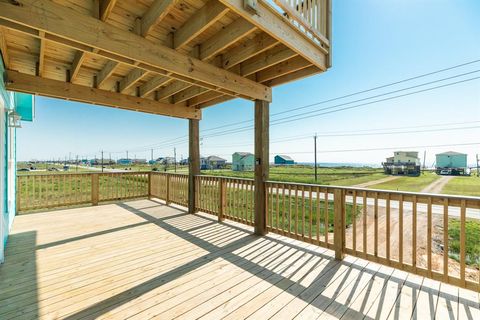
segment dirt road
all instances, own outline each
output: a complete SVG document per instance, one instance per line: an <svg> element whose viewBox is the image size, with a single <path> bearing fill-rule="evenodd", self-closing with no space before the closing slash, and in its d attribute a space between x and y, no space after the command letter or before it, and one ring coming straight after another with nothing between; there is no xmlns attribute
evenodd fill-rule
<svg viewBox="0 0 480 320"><path fill-rule="evenodd" d="M425 188L420 191L423 193L441 193L441 192L443 188L453 177L454 176L443 176L433 182L429 185L425 187Z"/></svg>
<svg viewBox="0 0 480 320"><path fill-rule="evenodd" d="M382 183L387 182L398 179L400 177L398 176L389 176L381 179L370 181L363 183L355 185L352 187L365 188L370 187L370 186Z"/></svg>

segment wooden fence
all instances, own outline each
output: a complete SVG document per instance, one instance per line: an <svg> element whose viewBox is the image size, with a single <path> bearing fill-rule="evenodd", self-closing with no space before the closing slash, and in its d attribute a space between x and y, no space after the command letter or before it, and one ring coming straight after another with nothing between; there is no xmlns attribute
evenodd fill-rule
<svg viewBox="0 0 480 320"><path fill-rule="evenodd" d="M267 227L269 231L335 250L337 258L348 254L462 287L480 290L480 198L426 194L278 182L268 181L266 188ZM26 175L18 176L17 189L17 207L20 212L66 206L98 203L104 201L151 197L188 207L188 175L147 172L130 173L105 173ZM219 220L229 219L248 225L254 225L254 180L200 175L195 177L195 209L217 216Z"/></svg>

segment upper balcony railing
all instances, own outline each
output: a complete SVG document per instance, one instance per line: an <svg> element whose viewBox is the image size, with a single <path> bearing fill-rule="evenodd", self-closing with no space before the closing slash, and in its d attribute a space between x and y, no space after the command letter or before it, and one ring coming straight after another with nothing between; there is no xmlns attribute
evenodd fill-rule
<svg viewBox="0 0 480 320"><path fill-rule="evenodd" d="M325 48L329 48L331 39L331 0L273 0L271 1L265 1L286 17L295 27L319 44Z"/></svg>
<svg viewBox="0 0 480 320"><path fill-rule="evenodd" d="M326 186L267 181L265 185L266 192L267 226L269 231L334 250L337 257L348 254L420 275L474 290L480 291L480 238L478 231L480 224L480 198L366 189L346 187ZM130 173L98 173L31 175L19 175L17 182L17 210L21 213L28 211L112 201L148 197L183 206L188 206L188 175L151 172L134 172ZM254 226L254 184L252 179L206 176L195 176L195 204L197 210L217 216L219 221L227 219Z"/></svg>

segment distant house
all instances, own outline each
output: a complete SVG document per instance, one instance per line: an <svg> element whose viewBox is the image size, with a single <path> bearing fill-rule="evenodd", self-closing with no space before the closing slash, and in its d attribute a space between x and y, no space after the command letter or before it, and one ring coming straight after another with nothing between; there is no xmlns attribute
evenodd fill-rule
<svg viewBox="0 0 480 320"><path fill-rule="evenodd" d="M179 161L179 165L187 165L189 164L189 160L187 157L186 159L182 159Z"/></svg>
<svg viewBox="0 0 480 320"><path fill-rule="evenodd" d="M436 174L453 175L463 175L467 173L467 154L450 151L442 153L436 154Z"/></svg>
<svg viewBox="0 0 480 320"><path fill-rule="evenodd" d="M235 171L253 171L254 169L254 165L255 161L254 156L252 153L246 152L234 152L232 156L232 170Z"/></svg>
<svg viewBox="0 0 480 320"><path fill-rule="evenodd" d="M382 163L384 170L385 174L398 175L405 175L416 176L420 175L420 160L418 156L418 152L414 151L395 151L393 157L388 157L385 162Z"/></svg>
<svg viewBox="0 0 480 320"><path fill-rule="evenodd" d="M156 159L156 163L159 164L167 165L174 164L175 162L175 158L173 157L160 157Z"/></svg>
<svg viewBox="0 0 480 320"><path fill-rule="evenodd" d="M225 168L226 164L226 159L221 158L217 156L210 156L208 157L202 157L201 160L201 169L204 170L221 169Z"/></svg>
<svg viewBox="0 0 480 320"><path fill-rule="evenodd" d="M137 164L146 164L147 162L147 160L145 159L132 159L132 163Z"/></svg>
<svg viewBox="0 0 480 320"><path fill-rule="evenodd" d="M274 164L279 165L289 165L294 164L294 160L290 157L286 155L276 155L274 158Z"/></svg>
<svg viewBox="0 0 480 320"><path fill-rule="evenodd" d="M132 159L118 159L117 162L117 164L122 165L131 165L133 163Z"/></svg>

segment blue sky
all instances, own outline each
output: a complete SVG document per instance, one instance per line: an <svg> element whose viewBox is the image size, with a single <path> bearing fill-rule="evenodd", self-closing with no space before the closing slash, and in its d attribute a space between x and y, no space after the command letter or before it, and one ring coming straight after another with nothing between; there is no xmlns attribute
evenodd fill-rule
<svg viewBox="0 0 480 320"><path fill-rule="evenodd" d="M291 115L311 111L310 118L271 126L270 152L290 155L298 162L313 161L313 134L318 133L319 162L346 162L379 163L394 150L353 151L361 149L377 149L416 146L423 146L410 150L427 151L427 164L433 164L435 153L450 150L468 153L470 163L474 163L474 155L480 152L480 79L421 93L319 116L311 116L323 108L469 72L480 70L480 61L466 66L382 89L280 115L274 114L303 106L471 61L480 60L480 1L408 0L333 1L333 66L325 73L273 89L273 101L271 105L271 121ZM129 149L129 157L150 158L150 149L154 148L154 156L171 156L176 147L178 158L188 156L186 138L188 121L38 97L36 101L36 119L34 123L24 123L18 134L18 159L57 159L75 155L93 157L103 149L107 158L111 152L112 158L124 157ZM212 137L207 135L249 126L249 122L215 130L206 129L253 119L253 102L235 100L203 110L201 127L201 155L218 155L230 160L234 151L253 151L253 129ZM401 94L480 76L480 71L437 83L396 93ZM387 132L432 130L441 128L450 130L395 134ZM423 147L427 146L478 143L454 147ZM351 136L351 132L371 134ZM391 128L416 127L408 129Z"/></svg>

